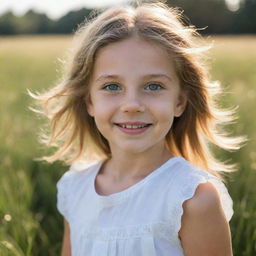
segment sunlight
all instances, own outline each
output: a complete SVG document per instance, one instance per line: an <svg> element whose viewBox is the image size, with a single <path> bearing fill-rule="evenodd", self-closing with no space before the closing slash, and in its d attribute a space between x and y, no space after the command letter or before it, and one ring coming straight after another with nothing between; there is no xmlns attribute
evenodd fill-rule
<svg viewBox="0 0 256 256"><path fill-rule="evenodd" d="M238 0L225 0L228 8L230 11L234 11L234 12L238 10L240 6L240 2L242 1Z"/></svg>

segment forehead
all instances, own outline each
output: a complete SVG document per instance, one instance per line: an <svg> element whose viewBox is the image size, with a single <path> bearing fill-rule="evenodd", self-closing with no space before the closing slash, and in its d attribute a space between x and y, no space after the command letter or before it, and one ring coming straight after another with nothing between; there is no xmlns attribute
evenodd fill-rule
<svg viewBox="0 0 256 256"><path fill-rule="evenodd" d="M130 72L130 75L144 75L148 73L156 73L163 72L174 77L175 73L175 69L173 59L169 53L161 46L159 44L136 37L132 37L118 42L112 43L104 47L97 52L94 65L93 72L93 77L100 75L102 72L107 73L111 73L126 74Z"/></svg>

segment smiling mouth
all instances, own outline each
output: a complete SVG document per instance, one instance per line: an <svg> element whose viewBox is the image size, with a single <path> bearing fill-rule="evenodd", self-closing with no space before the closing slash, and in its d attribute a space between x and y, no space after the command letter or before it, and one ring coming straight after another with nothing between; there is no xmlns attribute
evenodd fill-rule
<svg viewBox="0 0 256 256"><path fill-rule="evenodd" d="M116 125L122 128L131 129L139 129L147 127L153 124L145 124L147 123L141 124L120 124L116 123L115 125Z"/></svg>

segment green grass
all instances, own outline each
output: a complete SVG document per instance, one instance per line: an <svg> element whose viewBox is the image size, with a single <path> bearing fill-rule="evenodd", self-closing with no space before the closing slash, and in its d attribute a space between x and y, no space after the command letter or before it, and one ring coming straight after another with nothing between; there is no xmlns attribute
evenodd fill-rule
<svg viewBox="0 0 256 256"><path fill-rule="evenodd" d="M32 161L46 152L37 141L37 135L43 122L27 108L33 102L26 92L26 88L32 91L41 91L54 85L58 78L60 70L57 58L62 58L65 51L71 42L71 37L65 36L47 36L43 37L31 36L19 37L0 37L0 114L1 118L0 127L0 255L16 255L20 256L41 255L55 256L60 253L63 226L61 217L56 210L56 182L67 168L60 163L51 165L40 162ZM213 37L216 45L212 51L212 67L211 74L213 80L220 80L228 92L223 99L223 106L239 106L238 113L239 119L232 127L234 134L246 134L250 141L238 152L232 153L218 152L225 159L231 159L239 164L239 171L229 176L228 188L233 199L235 214L231 221L234 256L251 256L256 254L256 185L256 134L254 130L256 126L255 115L256 81L256 37Z"/></svg>
<svg viewBox="0 0 256 256"><path fill-rule="evenodd" d="M45 153L37 141L37 135L40 130L41 122L27 107L32 103L25 89L36 91L53 85L57 78L59 68L57 58L61 56L70 41L70 37L7 37L0 39L0 89L0 99L1 103L0 112L1 117L0 128L0 170L1 176L0 185L1 189L0 196L0 255L58 255L60 250L62 231L62 220L56 209L56 194L55 183L60 176L67 168L58 163L53 166L33 161L33 159Z"/></svg>
<svg viewBox="0 0 256 256"><path fill-rule="evenodd" d="M234 201L235 214L231 222L231 227L233 238L234 255L243 256L256 255L256 188L255 184L256 180L256 135L255 131L256 123L255 116L256 84L256 75L255 71L256 61L256 37L243 36L245 37L228 37L216 38L216 44L213 53L214 58L213 65L213 78L222 81L229 92L224 99L227 106L238 106L238 120L236 124L232 126L235 134L245 134L248 138L247 144L238 152L226 155L240 165L239 171L231 175L231 180L228 187L231 195Z"/></svg>

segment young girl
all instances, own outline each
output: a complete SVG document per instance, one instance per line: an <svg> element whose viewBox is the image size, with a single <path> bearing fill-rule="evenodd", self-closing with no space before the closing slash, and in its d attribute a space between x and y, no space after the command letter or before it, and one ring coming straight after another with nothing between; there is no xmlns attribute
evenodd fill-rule
<svg viewBox="0 0 256 256"><path fill-rule="evenodd" d="M211 83L199 53L206 49L198 46L197 35L193 27L184 26L181 21L179 12L162 3L156 4L142 4L135 8L130 6L112 8L80 27L76 35L78 45L75 49L61 83L48 92L37 97L44 106L44 112L51 122L52 132L47 143L59 147L55 154L44 159L51 161L62 159L73 164L71 168L57 183L58 193L58 209L64 217L65 230L62 251L62 255L85 256L168 256L232 256L230 228L228 223L233 214L232 201L222 180L220 172L231 170L233 166L227 166L215 159L209 148L209 143L227 149L237 149L240 139L227 138L220 125L230 120L229 112L222 112L217 108L214 96L219 92L218 83ZM74 165L79 159L91 164Z"/></svg>

